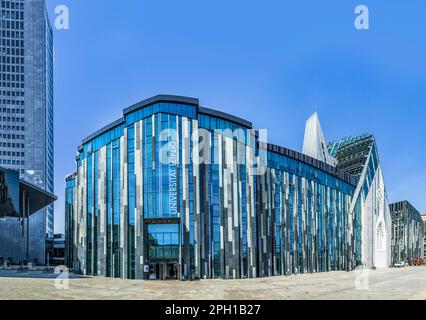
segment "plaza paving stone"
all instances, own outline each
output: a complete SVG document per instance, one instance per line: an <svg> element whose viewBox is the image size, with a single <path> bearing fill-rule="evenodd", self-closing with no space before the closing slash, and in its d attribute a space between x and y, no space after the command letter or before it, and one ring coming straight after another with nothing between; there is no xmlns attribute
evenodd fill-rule
<svg viewBox="0 0 426 320"><path fill-rule="evenodd" d="M276 277L240 280L205 280L189 282L167 281L151 281L129 280L89 277L75 277L69 280L69 290L56 290L54 275L49 276L37 274L22 275L15 272L0 271L0 300L16 299L33 300L70 300L75 299L82 300L91 299L110 300L114 299L131 300L171 299L182 300L214 299L223 300L233 299L238 300L260 300L265 299L282 300L305 299L309 300L328 299L350 300L355 299L387 299L422 300L426 299L426 267L409 267L401 269L381 269L362 273L362 271L346 272L335 272L299 275L287 277Z"/></svg>

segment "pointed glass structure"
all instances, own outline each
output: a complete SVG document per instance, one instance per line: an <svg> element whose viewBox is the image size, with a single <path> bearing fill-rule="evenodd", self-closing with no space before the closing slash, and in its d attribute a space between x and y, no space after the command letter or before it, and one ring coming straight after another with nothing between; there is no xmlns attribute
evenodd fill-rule
<svg viewBox="0 0 426 320"><path fill-rule="evenodd" d="M360 229L362 235L361 238L362 247L361 264L367 267L388 267L391 263L391 227L392 223L383 175L379 159L377 146L374 136L369 134L365 134L354 137L348 137L336 142L329 143L328 148L331 155L335 158L337 169L341 170L355 177L357 181L357 185L350 209L351 212L361 211Z"/></svg>
<svg viewBox="0 0 426 320"><path fill-rule="evenodd" d="M330 165L334 165L334 162L328 151L317 113L315 112L306 122L305 134L303 148L303 154L307 155L311 157L326 163Z"/></svg>

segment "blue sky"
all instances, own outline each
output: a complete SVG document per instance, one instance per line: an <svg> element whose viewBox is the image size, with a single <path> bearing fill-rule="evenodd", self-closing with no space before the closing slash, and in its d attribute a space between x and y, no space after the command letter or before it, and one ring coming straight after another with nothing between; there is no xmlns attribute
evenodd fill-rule
<svg viewBox="0 0 426 320"><path fill-rule="evenodd" d="M206 0L49 0L49 16L54 19L54 8L61 3L70 8L70 30L55 30L55 129L56 193L59 199L56 205L55 232L64 232L64 177L75 170L76 148L86 136L121 116L122 109L138 101L160 93L192 96L200 99L202 105L237 115L253 122L256 128L268 128L269 142L301 151L305 121L314 111L318 111L326 139L333 140L344 136L371 133L376 135L390 202L408 199L421 211L426 211L425 121L426 113L426 2L422 0L399 1L395 0L297 0L242 1ZM354 28L354 8L360 4L368 5L370 12L370 30L359 31Z"/></svg>

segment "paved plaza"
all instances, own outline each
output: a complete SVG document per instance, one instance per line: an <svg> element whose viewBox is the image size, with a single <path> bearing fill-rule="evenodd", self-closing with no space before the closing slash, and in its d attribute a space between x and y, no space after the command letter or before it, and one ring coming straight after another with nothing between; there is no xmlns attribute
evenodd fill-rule
<svg viewBox="0 0 426 320"><path fill-rule="evenodd" d="M139 299L173 299L180 300L213 299L226 300L230 299L241 300L249 299L253 300L269 299L280 300L303 299L313 300L320 299L422 299L426 299L426 267L409 267L401 269L384 269L372 271L336 272L300 275L288 277L277 277L241 280L205 280L190 282L164 281L144 281L101 278L72 277L69 281L69 286L67 290L60 290L55 287L55 275L32 274L24 275L11 272L0 271L0 299L29 299L33 300L82 299L122 299L126 300ZM60 281L56 280L56 284L62 285Z"/></svg>

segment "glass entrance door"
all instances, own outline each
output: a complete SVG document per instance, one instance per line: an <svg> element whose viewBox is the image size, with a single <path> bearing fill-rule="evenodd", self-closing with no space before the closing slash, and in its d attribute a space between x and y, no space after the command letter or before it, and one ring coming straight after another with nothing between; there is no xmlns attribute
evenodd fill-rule
<svg viewBox="0 0 426 320"><path fill-rule="evenodd" d="M168 279L171 280L178 280L178 264L170 263L168 265L167 263L168 273Z"/></svg>
<svg viewBox="0 0 426 320"><path fill-rule="evenodd" d="M148 234L148 255L150 267L149 279L154 280L175 280L179 278L179 232L179 224L148 224L147 228Z"/></svg>
<svg viewBox="0 0 426 320"><path fill-rule="evenodd" d="M178 280L178 264L174 263L154 263L150 264L150 274L149 279L152 280Z"/></svg>

